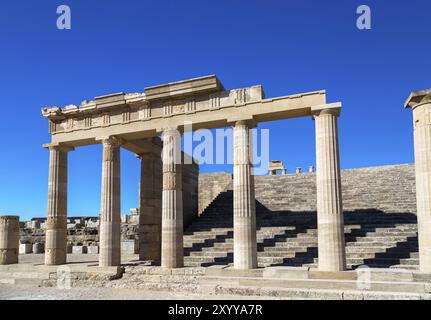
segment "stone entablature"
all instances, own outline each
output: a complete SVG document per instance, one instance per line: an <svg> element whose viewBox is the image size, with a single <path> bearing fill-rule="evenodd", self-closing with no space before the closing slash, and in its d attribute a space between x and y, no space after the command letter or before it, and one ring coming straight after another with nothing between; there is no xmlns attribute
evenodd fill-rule
<svg viewBox="0 0 431 320"><path fill-rule="evenodd" d="M92 101L84 101L79 106L71 105L63 107L49 107L41 109L43 116L49 120L49 130L52 136L51 145L64 144L74 147L99 143L96 139L106 136L116 136L127 141L131 141L155 136L168 127L181 130L186 123L193 123L193 129L224 127L241 120L252 120L259 122L306 116L311 115L311 106L326 104L326 91L319 91L274 98L266 99L262 86L258 85L240 89L226 90L214 75L146 88L144 93L134 93L130 94L120 93L97 97Z"/></svg>
<svg viewBox="0 0 431 320"><path fill-rule="evenodd" d="M118 93L97 97L92 101L84 101L79 105L68 105L63 108L57 107L47 107L42 110L42 115L50 120L50 133L69 132L126 123L169 117L182 114L191 114L203 111L216 110L232 106L241 106L247 103L260 101L265 98L262 86L256 86L226 91L215 76L209 76L160 86L146 88L144 93L134 93L130 94Z"/></svg>

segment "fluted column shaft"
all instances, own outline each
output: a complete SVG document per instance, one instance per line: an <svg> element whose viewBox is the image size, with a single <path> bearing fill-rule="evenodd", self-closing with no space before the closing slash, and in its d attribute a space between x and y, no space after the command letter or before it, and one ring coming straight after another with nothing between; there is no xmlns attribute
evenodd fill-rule
<svg viewBox="0 0 431 320"><path fill-rule="evenodd" d="M233 206L234 212L234 267L238 269L250 269L257 268L257 251L256 228L256 216L255 199L254 180L252 158L252 146L250 124L244 121L239 121L235 124L234 131L234 179L233 183L234 193L234 202Z"/></svg>
<svg viewBox="0 0 431 320"><path fill-rule="evenodd" d="M162 164L160 154L147 152L139 155L141 162L141 173L139 193L140 202L139 207L139 260L161 260L161 228L162 216L161 212L162 206Z"/></svg>
<svg viewBox="0 0 431 320"><path fill-rule="evenodd" d="M49 146L50 158L49 171L48 194L48 211L46 235L45 260L45 265L58 265L65 264L67 259L67 182L68 160L68 152L73 149L62 146Z"/></svg>
<svg viewBox="0 0 431 320"><path fill-rule="evenodd" d="M182 194L181 149L181 134L176 130L172 129L168 129L163 132L163 149L162 153L163 167L163 183L162 206L162 251L161 266L167 268L178 268L183 267L184 263L183 242L183 217Z"/></svg>
<svg viewBox="0 0 431 320"><path fill-rule="evenodd" d="M315 120L316 132L317 196L318 238L318 252L319 270L324 271L342 271L346 270L346 261L343 212L342 205L341 179L340 170L337 118L339 114L339 109L322 109L313 114Z"/></svg>
<svg viewBox="0 0 431 320"><path fill-rule="evenodd" d="M431 95L421 104L415 106L413 110L414 126L414 139L415 161L416 188L417 206L418 232L419 246L419 257L420 271L424 273L431 273Z"/></svg>
<svg viewBox="0 0 431 320"><path fill-rule="evenodd" d="M120 143L118 139L114 138L110 138L102 140L103 148L102 173L101 207L100 220L100 236L99 240L100 244L99 266L119 266L121 263L121 225L120 202Z"/></svg>

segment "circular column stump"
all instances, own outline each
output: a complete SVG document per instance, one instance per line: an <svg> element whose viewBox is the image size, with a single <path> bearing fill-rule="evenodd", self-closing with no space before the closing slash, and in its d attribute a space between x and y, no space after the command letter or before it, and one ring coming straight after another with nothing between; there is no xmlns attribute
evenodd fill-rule
<svg viewBox="0 0 431 320"><path fill-rule="evenodd" d="M0 216L0 265L14 264L18 264L19 244L19 216Z"/></svg>

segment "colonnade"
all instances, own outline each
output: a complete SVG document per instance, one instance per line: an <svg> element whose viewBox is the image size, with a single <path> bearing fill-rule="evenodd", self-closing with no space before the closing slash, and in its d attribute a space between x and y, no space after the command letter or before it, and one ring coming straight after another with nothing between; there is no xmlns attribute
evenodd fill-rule
<svg viewBox="0 0 431 320"><path fill-rule="evenodd" d="M180 268L184 265L183 242L183 213L181 161L181 136L176 128L166 128L162 134L164 143L161 156L154 153L145 153L137 155L141 160L140 208L141 212L139 231L141 259L161 259L161 266L167 268ZM318 236L319 248L319 269L327 271L342 271L346 268L338 143L337 119L340 113L341 106L337 104L312 108L312 116L315 121L316 129L317 183ZM234 200L234 267L238 269L252 269L257 267L256 217L252 149L252 140L251 129L257 125L251 120L233 122L234 132L234 172L233 176ZM120 236L121 232L120 201L120 155L121 139L112 136L100 139L103 148L100 226L100 243L99 266L119 266L121 262ZM67 154L74 149L59 145L50 147L50 167L48 197L48 215L45 264L50 265L66 264L67 206ZM161 239L154 235L161 234Z"/></svg>

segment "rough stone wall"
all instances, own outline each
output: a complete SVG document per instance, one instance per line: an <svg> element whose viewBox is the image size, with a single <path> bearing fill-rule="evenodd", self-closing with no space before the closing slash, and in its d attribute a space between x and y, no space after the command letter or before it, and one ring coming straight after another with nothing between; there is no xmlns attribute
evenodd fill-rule
<svg viewBox="0 0 431 320"><path fill-rule="evenodd" d="M208 173L199 175L199 210L198 208L199 215L203 212L220 193L224 191L232 188L232 174L223 172L218 173Z"/></svg>
<svg viewBox="0 0 431 320"><path fill-rule="evenodd" d="M368 209L375 209L387 212L403 212L416 213L414 165L396 165L343 170L342 177L343 206L345 211L350 211ZM255 176L256 200L272 211L292 211L297 212L316 211L316 173L304 173L279 176ZM232 188L232 175L227 173L212 173L210 174L200 174L199 179L199 213L203 211L219 193Z"/></svg>

